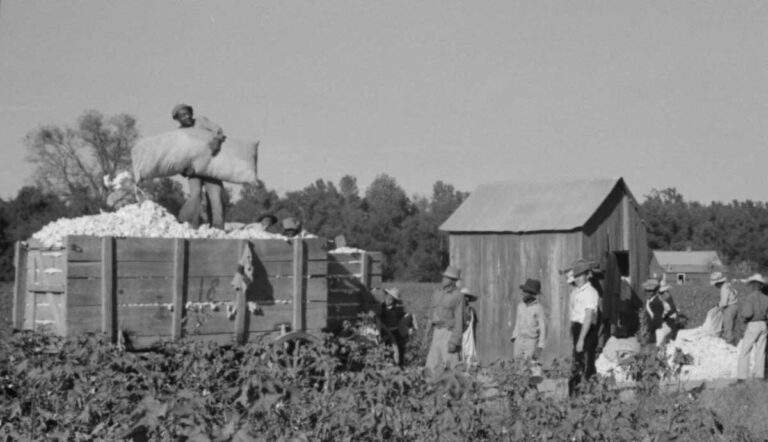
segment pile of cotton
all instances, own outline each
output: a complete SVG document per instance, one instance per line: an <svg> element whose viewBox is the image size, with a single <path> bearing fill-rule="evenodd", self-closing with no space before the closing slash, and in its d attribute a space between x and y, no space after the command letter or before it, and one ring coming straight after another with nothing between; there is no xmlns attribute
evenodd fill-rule
<svg viewBox="0 0 768 442"><path fill-rule="evenodd" d="M345 254L362 253L366 251L361 249L350 247L340 247L329 251L328 253L333 254Z"/></svg>
<svg viewBox="0 0 768 442"><path fill-rule="evenodd" d="M63 218L50 223L34 234L33 238L48 247L62 247L66 236L74 235L158 238L200 238L223 239L286 239L284 235L266 232L260 224L236 225L231 231L202 226L198 229L193 229L186 223L181 223L163 207L151 201L145 201L138 204L127 205L114 212L108 212L75 218ZM314 237L314 235L303 233L301 237Z"/></svg>

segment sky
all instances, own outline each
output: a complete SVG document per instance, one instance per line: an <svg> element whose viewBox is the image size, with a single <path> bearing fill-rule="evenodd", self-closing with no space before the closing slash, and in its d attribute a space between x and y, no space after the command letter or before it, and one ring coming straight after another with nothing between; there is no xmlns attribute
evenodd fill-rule
<svg viewBox="0 0 768 442"><path fill-rule="evenodd" d="M30 181L32 168L25 160L24 134L43 124L72 125L85 109L135 115L144 136L174 129L169 113L174 104L185 102L221 126L231 138L260 139L259 173L266 185L279 191L297 190L320 178L336 182L347 173L356 176L363 190L380 172L394 176L407 193L429 195L434 182L440 179L468 192L483 183L503 180L536 181L623 177L639 200L653 188L674 187L690 201L768 200L768 2L752 1L461 1L148 1L84 0L80 1L0 0L0 197L9 198Z"/></svg>

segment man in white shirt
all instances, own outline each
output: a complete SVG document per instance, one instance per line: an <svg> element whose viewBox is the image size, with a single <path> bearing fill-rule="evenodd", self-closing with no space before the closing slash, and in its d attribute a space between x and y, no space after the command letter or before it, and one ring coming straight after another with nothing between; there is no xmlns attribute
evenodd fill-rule
<svg viewBox="0 0 768 442"><path fill-rule="evenodd" d="M572 268L575 281L575 286L570 296L570 308L571 334L573 341L573 347L571 377L569 381L569 394L573 395L581 382L588 379L596 373L595 365L598 336L597 315L599 303L599 296L597 291L590 282L591 273L596 264L581 258L573 264Z"/></svg>

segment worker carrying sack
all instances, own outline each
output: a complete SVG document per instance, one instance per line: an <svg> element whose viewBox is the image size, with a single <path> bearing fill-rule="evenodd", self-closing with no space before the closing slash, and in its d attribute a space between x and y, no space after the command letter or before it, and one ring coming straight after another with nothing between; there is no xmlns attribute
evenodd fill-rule
<svg viewBox="0 0 768 442"><path fill-rule="evenodd" d="M257 179L258 142L250 143L226 138L217 155L213 156L209 146L215 134L209 131L193 128L183 128L140 139L131 151L134 177L136 181L191 172L195 175L214 178L233 183L254 183Z"/></svg>

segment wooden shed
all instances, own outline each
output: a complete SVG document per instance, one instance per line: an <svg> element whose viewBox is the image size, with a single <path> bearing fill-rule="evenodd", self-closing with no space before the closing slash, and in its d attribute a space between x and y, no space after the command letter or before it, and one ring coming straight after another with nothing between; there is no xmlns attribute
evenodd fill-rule
<svg viewBox="0 0 768 442"><path fill-rule="evenodd" d="M636 201L622 178L551 183L503 182L479 186L441 227L449 236L450 263L461 268L463 282L479 294L476 307L479 317L477 333L478 354L482 362L512 358L512 347L510 341L520 294L519 286L528 278L538 278L542 284L542 302L548 313L547 353L554 355L570 354L569 317L570 288L561 272L575 260L582 257L597 260L606 274L601 281L605 316L615 321L619 307L636 300L642 283L648 276L649 254L646 239L646 230Z"/></svg>

